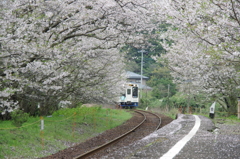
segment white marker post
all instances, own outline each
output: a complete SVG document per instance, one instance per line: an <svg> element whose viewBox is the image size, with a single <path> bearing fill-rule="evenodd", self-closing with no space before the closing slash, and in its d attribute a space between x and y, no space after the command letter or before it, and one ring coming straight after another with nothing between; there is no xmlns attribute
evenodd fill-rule
<svg viewBox="0 0 240 159"><path fill-rule="evenodd" d="M43 131L44 129L44 121L42 116L41 119L41 126L40 130Z"/></svg>
<svg viewBox="0 0 240 159"><path fill-rule="evenodd" d="M43 149L44 145L44 130L43 132L44 128L44 121L42 116L40 117L41 121L41 125L40 132L40 136L42 140L41 142L42 146Z"/></svg>
<svg viewBox="0 0 240 159"><path fill-rule="evenodd" d="M209 117L213 119L214 118L215 106L216 102L215 102L211 105L210 110L210 112Z"/></svg>

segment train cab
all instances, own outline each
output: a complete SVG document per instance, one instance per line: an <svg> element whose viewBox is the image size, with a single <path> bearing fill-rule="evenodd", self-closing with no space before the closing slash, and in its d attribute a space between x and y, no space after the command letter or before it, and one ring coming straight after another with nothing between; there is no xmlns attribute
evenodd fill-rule
<svg viewBox="0 0 240 159"><path fill-rule="evenodd" d="M138 85L136 84L125 84L125 92L121 95L120 99L119 104L122 108L133 108L138 106L139 100L138 93L139 95L138 90Z"/></svg>

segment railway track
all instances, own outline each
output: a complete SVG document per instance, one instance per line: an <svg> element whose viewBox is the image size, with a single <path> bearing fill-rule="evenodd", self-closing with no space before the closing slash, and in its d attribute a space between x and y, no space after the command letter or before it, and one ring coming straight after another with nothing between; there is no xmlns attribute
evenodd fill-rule
<svg viewBox="0 0 240 159"><path fill-rule="evenodd" d="M124 140L136 140L136 138L134 138L134 133L141 133L143 137L160 128L161 122L161 118L157 115L151 112L147 111L138 110L134 110L134 112L135 112L142 116L142 120L134 127L129 130L123 134L100 146L94 148L82 154L78 155L72 158L74 159L99 158L99 157L104 155L104 153L108 153L121 146L121 141ZM140 140L139 136L138 137Z"/></svg>
<svg viewBox="0 0 240 159"><path fill-rule="evenodd" d="M159 123L156 128L155 131L159 129L161 125L161 117L158 115L149 111L137 110L139 112L149 113L150 114L157 117L159 121Z"/></svg>

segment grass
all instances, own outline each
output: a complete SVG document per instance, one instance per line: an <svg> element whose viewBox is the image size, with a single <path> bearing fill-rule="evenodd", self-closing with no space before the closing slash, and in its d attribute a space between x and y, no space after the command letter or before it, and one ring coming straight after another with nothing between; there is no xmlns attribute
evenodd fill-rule
<svg viewBox="0 0 240 159"><path fill-rule="evenodd" d="M22 125L22 127L17 128L12 125L12 121L4 121L0 122L0 158L26 158L37 158L52 154L69 146L73 146L74 144L82 142L90 138L98 135L98 134L122 124L125 121L131 118L131 114L122 110L107 109L103 109L100 107L93 107L89 108L83 107L68 109L63 109L58 111L47 117L43 117L44 123L44 130L40 131L40 117L30 117L27 122Z"/></svg>
<svg viewBox="0 0 240 159"><path fill-rule="evenodd" d="M230 125L239 125L240 123L240 119L238 119L238 117L234 115L232 115L228 117L218 117L218 116L213 119L214 124L215 123L218 123Z"/></svg>
<svg viewBox="0 0 240 159"><path fill-rule="evenodd" d="M176 119L176 115L179 113L177 108L172 108L169 110L168 108L168 110L165 108L154 108L150 107L150 110L154 112L161 113L159 114L164 114L164 115L169 117L173 119Z"/></svg>

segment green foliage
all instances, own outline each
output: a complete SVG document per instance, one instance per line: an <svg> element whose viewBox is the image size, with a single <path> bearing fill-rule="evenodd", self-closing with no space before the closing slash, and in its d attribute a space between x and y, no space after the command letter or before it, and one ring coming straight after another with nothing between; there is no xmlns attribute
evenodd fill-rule
<svg viewBox="0 0 240 159"><path fill-rule="evenodd" d="M158 99L152 95L152 91L147 91L149 92L143 92L142 98L140 98L140 106L138 107L145 109L147 107L152 107L150 108L159 107L161 104L161 100Z"/></svg>
<svg viewBox="0 0 240 159"><path fill-rule="evenodd" d="M140 100L140 108L146 109L144 108L148 107L151 109L159 109L162 111L164 111L164 114L170 114L167 116L169 116L173 117L175 112L179 110L180 111L181 109L182 113L188 113L188 108L191 113L198 113L208 115L209 113L209 107L211 106L211 102L209 101L202 102L200 99L203 97L201 95L193 97L183 93L177 92L174 96L167 98L169 97L165 97L161 99L156 98L154 95L153 91L146 94L143 93L143 97ZM217 106L216 110L221 113L222 112L222 108L218 106ZM174 113L170 113L173 111Z"/></svg>
<svg viewBox="0 0 240 159"><path fill-rule="evenodd" d="M228 117L228 113L223 111L218 111L218 109L216 109L215 113L215 117L219 118L220 116L220 118L224 117ZM209 110L208 108L208 112L209 114Z"/></svg>
<svg viewBox="0 0 240 159"><path fill-rule="evenodd" d="M128 45L128 46L123 47L121 51L124 52L126 52L125 56L126 70L131 71L136 73L140 73L141 71L141 53L139 52L141 49L136 48L133 46ZM143 65L143 71L146 76L149 76L149 72L148 70L151 65L155 63L155 60L150 57L158 55L160 55L160 52L151 51L150 48L144 48L145 52L143 54L143 60L144 64Z"/></svg>
<svg viewBox="0 0 240 159"><path fill-rule="evenodd" d="M172 96L169 100L173 103L174 107L181 107L179 106L185 107L189 104L190 105L191 105L189 100L188 102L188 96L186 94L178 93L174 96Z"/></svg>
<svg viewBox="0 0 240 159"><path fill-rule="evenodd" d="M160 24L158 28L152 31L151 33L146 31L147 32L141 33L149 37L146 43L144 44L142 44L141 48L137 48L132 45L127 45L122 48L121 51L126 53L125 56L126 70L131 71L136 73L140 73L141 71L141 54L139 51L143 50L145 51L143 54L143 71L144 75L149 76L151 76L152 69L154 69L155 68L156 60L152 58L154 57L158 57L166 52L160 43L163 40L161 39L160 39L156 36L150 36L152 35L156 35L162 32L165 32L167 29L168 24L162 23L164 24Z"/></svg>
<svg viewBox="0 0 240 159"><path fill-rule="evenodd" d="M25 113L21 110L16 110L12 112L11 111L12 123L13 125L17 127L23 126L21 125L26 122L27 122L28 118L29 118L29 114L27 113Z"/></svg>
<svg viewBox="0 0 240 159"><path fill-rule="evenodd" d="M170 97L174 95L175 94L177 90L176 89L176 85L172 82L172 78L170 74L170 70L168 68L164 67L162 67L159 63L151 73L152 75L147 83L149 86L153 87L152 94L155 97L159 99L166 97Z"/></svg>
<svg viewBox="0 0 240 159"><path fill-rule="evenodd" d="M238 117L236 115L232 115L228 117L228 119L233 120L238 120L239 121Z"/></svg>
<svg viewBox="0 0 240 159"><path fill-rule="evenodd" d="M88 108L79 106L79 107L71 109L68 108L59 110L55 112L50 116L43 117L44 123L44 128L42 136L39 128L40 120L38 117L31 117L25 122L23 126L18 128L12 127L12 121L2 121L0 128L0 158L39 158L45 156L63 149L67 147L66 143L69 143L71 145L82 142L103 132L119 125L130 118L131 118L131 114L123 110L111 109L102 109L101 106ZM51 152L47 151L51 148Z"/></svg>
<svg viewBox="0 0 240 159"><path fill-rule="evenodd" d="M176 115L179 113L178 110L179 109L174 108L169 110L164 112L163 114L167 116L173 118L171 119L176 119Z"/></svg>
<svg viewBox="0 0 240 159"><path fill-rule="evenodd" d="M141 103L139 107L140 108L145 108L149 106L150 102L149 98L140 98L140 103Z"/></svg>

